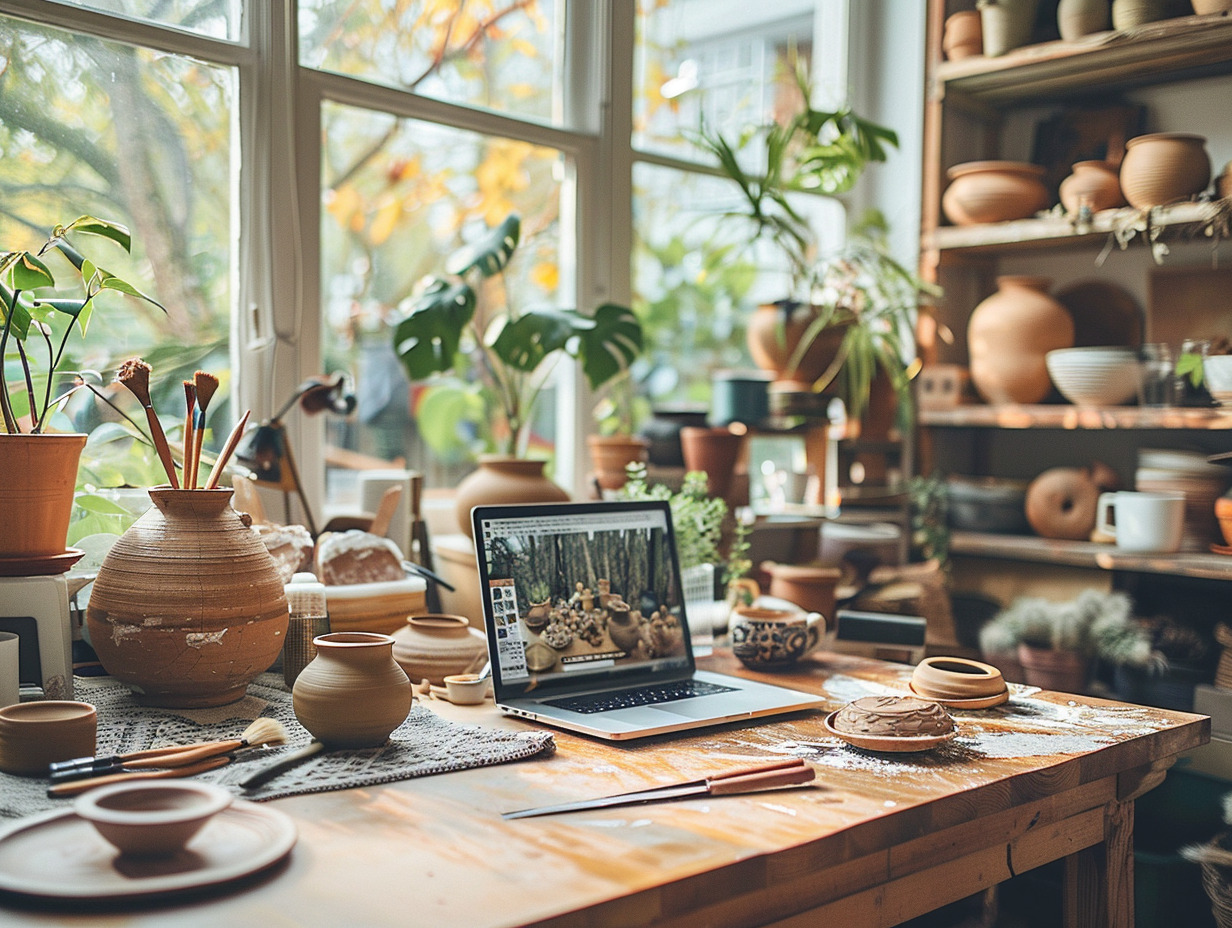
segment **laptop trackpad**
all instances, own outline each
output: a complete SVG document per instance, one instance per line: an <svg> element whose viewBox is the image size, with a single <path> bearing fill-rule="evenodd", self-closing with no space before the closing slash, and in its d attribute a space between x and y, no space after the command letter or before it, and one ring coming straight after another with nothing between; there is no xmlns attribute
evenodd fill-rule
<svg viewBox="0 0 1232 928"><path fill-rule="evenodd" d="M670 716L698 719L709 719L742 714L749 711L743 700L738 698L730 698L738 694L721 694L726 698L696 698L677 700L650 708L654 711Z"/></svg>

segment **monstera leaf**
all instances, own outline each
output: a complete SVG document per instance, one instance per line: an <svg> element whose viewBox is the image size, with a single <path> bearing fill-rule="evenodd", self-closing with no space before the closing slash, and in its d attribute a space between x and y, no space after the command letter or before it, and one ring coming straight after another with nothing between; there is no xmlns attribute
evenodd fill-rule
<svg viewBox="0 0 1232 928"><path fill-rule="evenodd" d="M597 389L629 368L643 350L643 331L637 317L629 308L615 304L607 303L598 307L593 318L594 325L579 332L580 348L578 353L586 377L592 389Z"/></svg>
<svg viewBox="0 0 1232 928"><path fill-rule="evenodd" d="M421 380L435 373L445 373L453 368L464 332L474 315L476 300L475 292L465 283L451 283L438 279L432 282L426 290L415 302L407 316L396 325L393 340L394 350L411 380Z"/></svg>
<svg viewBox="0 0 1232 928"><path fill-rule="evenodd" d="M557 351L569 350L572 342L579 333L594 326L593 321L572 310L554 309L538 309L525 312L515 319L498 320L494 325L489 342L496 355L507 365L523 372L533 372L545 358Z"/></svg>
<svg viewBox="0 0 1232 928"><path fill-rule="evenodd" d="M485 237L474 243L463 247L453 254L446 263L446 271L460 277L473 270L478 270L483 277L491 277L505 269L517 248L520 236L520 216L511 213L502 223L491 230Z"/></svg>

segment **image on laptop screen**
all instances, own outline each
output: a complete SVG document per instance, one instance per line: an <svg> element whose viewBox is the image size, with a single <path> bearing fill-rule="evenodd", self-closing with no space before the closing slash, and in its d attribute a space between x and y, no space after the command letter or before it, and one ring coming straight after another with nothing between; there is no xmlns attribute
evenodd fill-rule
<svg viewBox="0 0 1232 928"><path fill-rule="evenodd" d="M476 514L476 540L480 546L481 574L491 619L488 631L501 683L530 690L567 675L570 681L636 673L688 672L693 666L667 507L653 504L563 507L559 515L545 506L501 508L492 516Z"/></svg>

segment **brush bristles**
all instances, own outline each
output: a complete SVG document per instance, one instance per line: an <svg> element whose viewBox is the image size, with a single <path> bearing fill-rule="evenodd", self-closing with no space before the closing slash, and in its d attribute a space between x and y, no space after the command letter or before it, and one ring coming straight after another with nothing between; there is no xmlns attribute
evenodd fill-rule
<svg viewBox="0 0 1232 928"><path fill-rule="evenodd" d="M239 736L250 746L282 744L287 741L287 733L284 724L276 719L262 717L257 719Z"/></svg>
<svg viewBox="0 0 1232 928"><path fill-rule="evenodd" d="M199 370L194 373L194 382L197 403L202 410L207 407L219 385L218 376Z"/></svg>
<svg viewBox="0 0 1232 928"><path fill-rule="evenodd" d="M143 406L148 406L150 402L149 389L149 378L152 370L151 365L139 358L132 358L123 362L119 369L116 379L130 390L141 402Z"/></svg>

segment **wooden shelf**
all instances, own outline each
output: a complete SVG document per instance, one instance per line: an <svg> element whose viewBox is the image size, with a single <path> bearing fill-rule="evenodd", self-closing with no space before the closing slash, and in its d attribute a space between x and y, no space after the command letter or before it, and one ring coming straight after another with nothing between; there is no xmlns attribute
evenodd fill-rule
<svg viewBox="0 0 1232 928"><path fill-rule="evenodd" d="M1111 545L1046 539L1032 536L1018 536L956 531L951 538L951 554L1081 567L1105 570L1116 570L1220 580L1232 580L1232 556L1209 553L1182 553L1162 555L1124 553Z"/></svg>
<svg viewBox="0 0 1232 928"><path fill-rule="evenodd" d="M963 405L952 409L938 410L921 409L918 414L920 425L938 427L1017 429L1044 428L1079 430L1131 429L1196 430L1232 430L1232 408L1208 408L1080 407L1069 405Z"/></svg>
<svg viewBox="0 0 1232 928"><path fill-rule="evenodd" d="M1037 102L1062 97L1084 96L1137 86L1232 73L1232 18L1225 14L1173 18L1126 30L1096 33L1073 41L1057 41L1022 47L994 59L980 56L938 64L936 95L956 94L990 105Z"/></svg>

